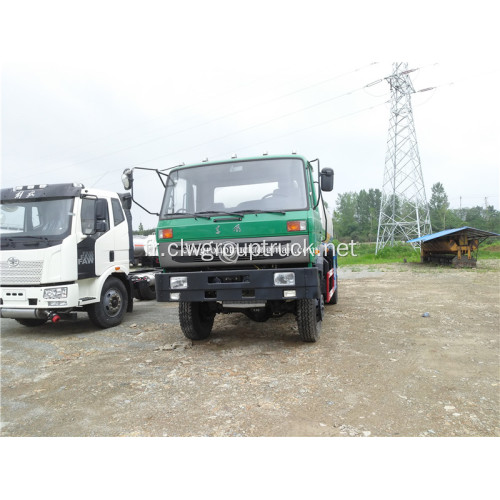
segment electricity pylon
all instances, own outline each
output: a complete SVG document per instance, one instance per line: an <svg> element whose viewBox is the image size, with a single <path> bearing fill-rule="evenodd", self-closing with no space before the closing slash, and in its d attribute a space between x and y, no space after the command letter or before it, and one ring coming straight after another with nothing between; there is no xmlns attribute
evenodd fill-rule
<svg viewBox="0 0 500 500"><path fill-rule="evenodd" d="M388 244L393 246L396 241L407 241L428 234L432 232L422 173L411 104L411 94L416 92L408 74L415 70L408 70L408 63L393 63L393 74L386 78L391 88L391 112L388 136L382 192L377 238L376 253Z"/></svg>

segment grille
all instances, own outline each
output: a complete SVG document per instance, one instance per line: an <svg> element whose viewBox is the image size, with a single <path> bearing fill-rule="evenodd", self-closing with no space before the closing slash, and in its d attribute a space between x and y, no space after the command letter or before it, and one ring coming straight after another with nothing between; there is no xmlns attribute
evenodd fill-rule
<svg viewBox="0 0 500 500"><path fill-rule="evenodd" d="M189 255L187 248L184 251L184 255L181 255L181 249L178 250L178 255L171 258L175 262L195 262L199 263L228 262L242 262L246 261L273 260L283 259L287 255L281 255L278 250L268 254L253 253L251 256L249 253L254 244L257 249L261 248L263 241L246 241L242 243L235 244L231 241L227 242L220 242L222 252L226 244L231 245L229 249L237 247L238 251L237 258L229 253L228 258L221 257L214 253L210 255L210 258L204 258L193 251L193 255ZM274 245L278 244L282 247L286 247L287 245L291 244L291 240L282 240L277 243L269 239L267 245ZM198 243L193 244L199 248L204 248L205 245ZM212 244L212 249L215 249L216 245Z"/></svg>
<svg viewBox="0 0 500 500"><path fill-rule="evenodd" d="M7 285L36 285L41 283L43 265L43 261L22 261L22 259L16 267L10 267L6 261L0 262L0 283L2 286Z"/></svg>

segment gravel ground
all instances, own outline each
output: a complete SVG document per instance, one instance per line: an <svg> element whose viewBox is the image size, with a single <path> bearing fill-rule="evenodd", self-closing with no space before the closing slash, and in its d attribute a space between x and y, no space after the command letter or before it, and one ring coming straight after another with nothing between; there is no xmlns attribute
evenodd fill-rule
<svg viewBox="0 0 500 500"><path fill-rule="evenodd" d="M355 267L341 271L338 305L328 306L321 338L316 344L300 343L293 315L256 324L240 314L217 316L212 336L207 341L191 342L182 337L175 304L138 302L120 327L96 331L84 314L78 320L29 329L7 319L1 319L1 436L499 436L499 302L500 268L499 261L479 261L477 269L460 270L411 264Z"/></svg>

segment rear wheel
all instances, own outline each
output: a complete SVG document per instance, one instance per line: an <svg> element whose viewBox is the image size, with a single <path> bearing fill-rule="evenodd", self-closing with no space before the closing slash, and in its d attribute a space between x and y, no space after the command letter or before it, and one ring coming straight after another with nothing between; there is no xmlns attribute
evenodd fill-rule
<svg viewBox="0 0 500 500"><path fill-rule="evenodd" d="M47 320L46 319L36 318L26 318L24 319L16 319L17 322L24 326L31 327L41 326L41 325L45 324Z"/></svg>
<svg viewBox="0 0 500 500"><path fill-rule="evenodd" d="M299 334L302 341L307 342L315 342L319 340L324 310L324 300L321 294L319 299L299 299L297 302L297 322Z"/></svg>
<svg viewBox="0 0 500 500"><path fill-rule="evenodd" d="M145 283L141 292L142 298L142 300L151 300L156 299L156 295L155 288L148 283Z"/></svg>
<svg viewBox="0 0 500 500"><path fill-rule="evenodd" d="M102 289L100 302L89 305L87 310L89 318L95 325L101 328L107 328L116 326L122 322L127 306L128 301L127 292L124 284L117 278L112 277L107 279Z"/></svg>
<svg viewBox="0 0 500 500"><path fill-rule="evenodd" d="M208 338L212 330L215 316L215 313L210 311L208 303L198 302L187 302L181 301L179 304L179 318L181 328L186 338L193 340L202 340Z"/></svg>
<svg viewBox="0 0 500 500"><path fill-rule="evenodd" d="M141 281L136 283L134 287L134 297L139 300L152 300L156 298L156 295L154 286L151 286L150 282L145 281Z"/></svg>

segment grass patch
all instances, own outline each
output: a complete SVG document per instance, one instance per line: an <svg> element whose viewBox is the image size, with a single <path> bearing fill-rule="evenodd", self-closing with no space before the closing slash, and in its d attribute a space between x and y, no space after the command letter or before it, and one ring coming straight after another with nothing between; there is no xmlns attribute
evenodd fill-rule
<svg viewBox="0 0 500 500"><path fill-rule="evenodd" d="M393 247L387 246L375 256L376 243L362 243L353 245L354 257L350 253L350 248L347 256L343 257L339 255L338 260L339 266L346 266L372 264L395 263L403 263L405 258L407 262L420 262L420 251L407 244L398 244ZM500 241L493 241L495 242L481 244L477 253L477 260L486 259L500 259ZM335 243L337 248L338 242Z"/></svg>
<svg viewBox="0 0 500 500"><path fill-rule="evenodd" d="M477 256L478 260L482 258L485 259L500 259L500 241L492 241L494 242L481 244L479 247Z"/></svg>
<svg viewBox="0 0 500 500"><path fill-rule="evenodd" d="M393 247L386 247L375 256L376 243L361 243L354 245L353 250L356 256L352 256L350 253L344 257L338 256L338 260L339 266L353 265L370 264L393 263L404 262L404 258L408 262L420 262L420 253L418 249L415 251L411 245L398 244Z"/></svg>

